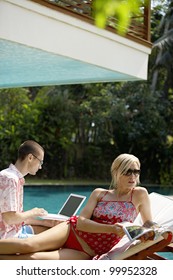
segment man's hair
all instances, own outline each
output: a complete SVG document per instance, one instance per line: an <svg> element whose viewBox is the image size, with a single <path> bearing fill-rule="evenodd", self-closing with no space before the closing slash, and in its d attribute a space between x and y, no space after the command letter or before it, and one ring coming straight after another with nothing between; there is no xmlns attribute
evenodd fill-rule
<svg viewBox="0 0 173 280"><path fill-rule="evenodd" d="M20 145L20 146L18 150L18 159L23 160L25 159L28 154L32 154L38 156L39 150L42 150L44 153L44 151L43 147L36 142L32 140L28 140L24 142Z"/></svg>

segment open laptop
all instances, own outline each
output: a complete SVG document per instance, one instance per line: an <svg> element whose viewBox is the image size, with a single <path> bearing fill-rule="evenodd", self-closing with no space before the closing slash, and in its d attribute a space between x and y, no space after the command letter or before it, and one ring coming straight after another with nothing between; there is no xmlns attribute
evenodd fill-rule
<svg viewBox="0 0 173 280"><path fill-rule="evenodd" d="M65 202L62 207L57 214L53 214L49 213L48 215L43 216L39 216L40 219L44 219L59 220L66 220L73 215L75 215L76 214L78 210L81 206L86 198L86 196L79 195L71 193L68 197L66 201Z"/></svg>

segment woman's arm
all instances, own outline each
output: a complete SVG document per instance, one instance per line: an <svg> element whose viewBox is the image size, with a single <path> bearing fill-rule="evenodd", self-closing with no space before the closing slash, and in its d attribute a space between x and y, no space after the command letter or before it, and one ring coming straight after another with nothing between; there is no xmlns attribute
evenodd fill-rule
<svg viewBox="0 0 173 280"><path fill-rule="evenodd" d="M133 202L138 212L140 213L143 223L146 223L148 221L152 221L151 205L150 202L148 191L143 187L139 187L135 188L133 196Z"/></svg>
<svg viewBox="0 0 173 280"><path fill-rule="evenodd" d="M124 231L122 230L122 226L118 224L111 225L105 224L101 224L91 220L92 215L95 207L98 201L104 194L106 190L105 189L97 188L91 194L86 205L81 212L78 218L77 226L77 230L78 230L95 233L103 233L105 232L110 233L114 233L120 236L123 234L124 236Z"/></svg>

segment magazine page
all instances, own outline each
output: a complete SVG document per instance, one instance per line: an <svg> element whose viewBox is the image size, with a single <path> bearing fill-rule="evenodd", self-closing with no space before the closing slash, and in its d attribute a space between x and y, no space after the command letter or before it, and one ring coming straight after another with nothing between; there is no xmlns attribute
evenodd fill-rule
<svg viewBox="0 0 173 280"><path fill-rule="evenodd" d="M142 236L150 232L154 234L152 235L155 236L155 230L152 228L147 228L139 225L135 225L131 223L126 223L128 224L124 224L124 231L127 235L131 242L132 241L133 241L140 238Z"/></svg>

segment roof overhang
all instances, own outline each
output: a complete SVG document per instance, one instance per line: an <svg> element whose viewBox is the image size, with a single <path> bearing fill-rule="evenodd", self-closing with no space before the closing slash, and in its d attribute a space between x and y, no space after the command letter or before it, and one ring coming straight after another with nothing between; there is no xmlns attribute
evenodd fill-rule
<svg viewBox="0 0 173 280"><path fill-rule="evenodd" d="M108 31L100 29L91 24L31 1L17 0L0 0L0 88L53 85L106 82L146 80L148 69L148 60L151 48L128 39Z"/></svg>

